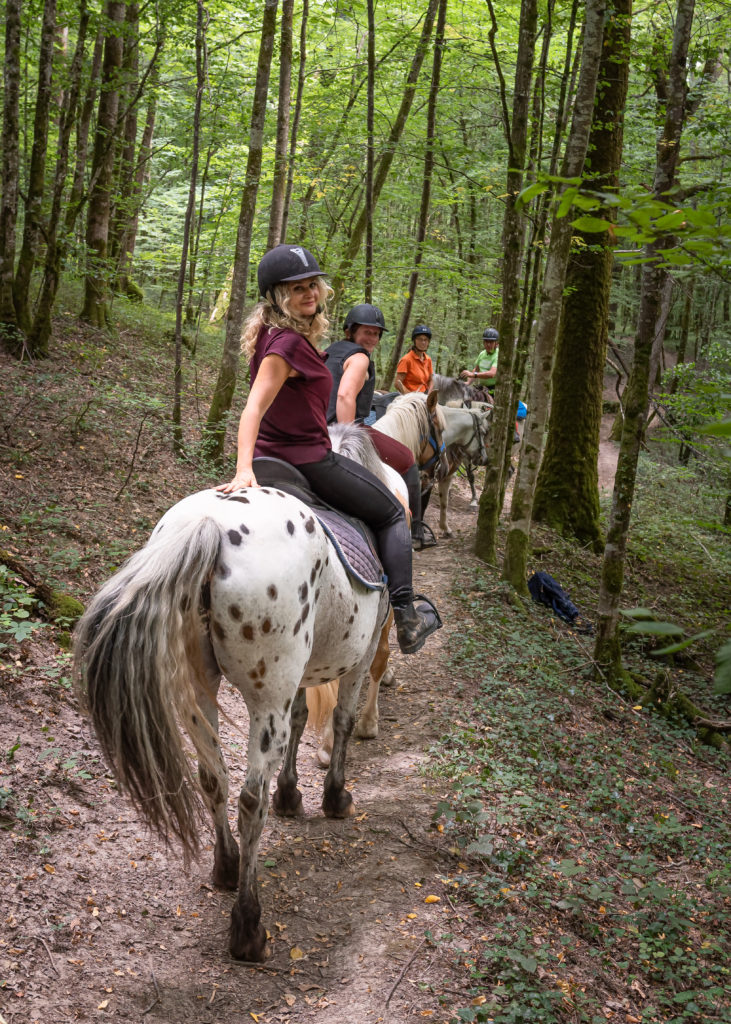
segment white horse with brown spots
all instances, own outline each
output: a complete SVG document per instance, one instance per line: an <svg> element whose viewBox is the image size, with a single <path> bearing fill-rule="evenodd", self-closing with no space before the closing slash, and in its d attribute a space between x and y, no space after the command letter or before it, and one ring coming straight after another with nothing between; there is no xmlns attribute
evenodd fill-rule
<svg viewBox="0 0 731 1024"><path fill-rule="evenodd" d="M95 596L77 628L74 672L100 744L118 780L148 824L166 840L179 839L186 857L198 854L202 797L215 824L214 884L238 890L232 911L229 946L234 958L258 962L265 958L266 932L261 920L257 875L258 845L267 814L271 778L282 764L273 801L275 812L292 816L301 810L295 755L307 716L304 688L340 677L332 759L324 782L323 811L333 818L351 814L352 798L345 788L345 757L360 687L370 668L389 609L385 587L357 581L342 564L320 522L305 504L280 490L265 486L224 495L211 489L186 498L165 514L149 540ZM218 736L217 694L223 674L240 693L249 715L247 772L237 801L240 851L227 819L228 775ZM180 729L186 731L198 754L198 783Z"/></svg>

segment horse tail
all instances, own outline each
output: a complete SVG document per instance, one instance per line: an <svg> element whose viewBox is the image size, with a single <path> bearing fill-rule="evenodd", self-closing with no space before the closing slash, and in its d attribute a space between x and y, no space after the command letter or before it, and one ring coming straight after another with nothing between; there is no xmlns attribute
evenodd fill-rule
<svg viewBox="0 0 731 1024"><path fill-rule="evenodd" d="M149 826L169 845L173 837L180 841L186 861L197 856L203 807L184 746L179 723L202 717L193 690L194 661L188 655L200 630L201 594L216 564L221 540L220 528L212 518L195 519L176 529L160 529L97 593L77 626L74 648L74 675L81 702L88 712L104 754L122 790L126 792Z"/></svg>
<svg viewBox="0 0 731 1024"><path fill-rule="evenodd" d="M332 713L337 704L339 683L337 679L327 683L306 688L306 697L308 712L307 727L317 732L321 730L327 719Z"/></svg>

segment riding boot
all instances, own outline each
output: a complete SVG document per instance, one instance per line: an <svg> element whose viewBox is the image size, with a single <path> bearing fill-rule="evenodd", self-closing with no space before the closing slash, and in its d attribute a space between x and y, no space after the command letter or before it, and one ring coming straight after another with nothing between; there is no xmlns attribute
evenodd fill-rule
<svg viewBox="0 0 731 1024"><path fill-rule="evenodd" d="M420 520L412 520L411 531L412 545L415 551L420 551L425 548L431 547L436 545L437 541L432 530L427 524Z"/></svg>
<svg viewBox="0 0 731 1024"><path fill-rule="evenodd" d="M393 606L398 641L400 649L403 654L412 654L418 652L424 645L426 638L443 626L438 612L433 603L422 595L414 595L414 602L401 606Z"/></svg>

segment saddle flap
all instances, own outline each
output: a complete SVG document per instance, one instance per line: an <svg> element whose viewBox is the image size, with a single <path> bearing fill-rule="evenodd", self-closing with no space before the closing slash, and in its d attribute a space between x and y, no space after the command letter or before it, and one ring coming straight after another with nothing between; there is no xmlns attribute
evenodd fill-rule
<svg viewBox="0 0 731 1024"><path fill-rule="evenodd" d="M381 589L384 584L383 570L376 551L375 540L371 530L361 521L351 517L327 504L313 491L305 477L295 466L280 459L266 457L253 459L253 471L260 486L278 489L292 495L312 509L329 538L341 561L347 570L364 585L371 589Z"/></svg>

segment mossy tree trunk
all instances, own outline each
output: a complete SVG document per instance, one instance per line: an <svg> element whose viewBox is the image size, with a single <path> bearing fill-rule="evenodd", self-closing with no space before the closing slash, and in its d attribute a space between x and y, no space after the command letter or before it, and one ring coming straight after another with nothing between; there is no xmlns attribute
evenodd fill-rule
<svg viewBox="0 0 731 1024"><path fill-rule="evenodd" d="M61 270L67 247L67 239L64 233L60 233L62 204L69 162L69 147L71 132L75 123L80 94L86 36L90 15L86 5L83 1L80 6L75 50L64 91L58 129L57 153L50 212L46 228L46 254L43 278L31 328L27 340L29 351L37 357L44 357L48 355L52 324L51 318L59 283Z"/></svg>
<svg viewBox="0 0 731 1024"><path fill-rule="evenodd" d="M511 439L514 414L513 381L513 367L518 318L520 309L520 268L522 259L525 227L523 213L516 208L516 199L522 188L528 138L528 119L537 23L537 3L533 0L522 0L511 125L508 114L504 82L500 81L504 124L508 145L507 195L502 234L502 306L499 329L500 339L494 416L491 428L491 460L486 469L485 483L480 498L474 553L489 564L497 564L497 528L503 500L502 480ZM493 13L493 39L495 26Z"/></svg>
<svg viewBox="0 0 731 1024"><path fill-rule="evenodd" d="M246 174L241 203L227 317L224 346L217 381L207 419L206 430L209 456L216 462L222 462L226 428L226 420L232 404L237 376L253 223L261 171L268 87L272 58L278 0L265 0L250 129Z"/></svg>
<svg viewBox="0 0 731 1024"><path fill-rule="evenodd" d="M86 236L88 267L85 279L84 302L80 317L95 326L101 328L106 326L108 309L109 273L107 262L115 150L115 134L118 128L119 74L123 57L123 35L122 26L125 19L125 3L118 0L108 0L105 15L108 25L105 40L99 103L92 164L90 194L87 217Z"/></svg>
<svg viewBox="0 0 731 1024"><path fill-rule="evenodd" d="M0 208L0 340L6 349L17 356L22 352L22 337L18 331L13 296L13 283L15 263L16 233L19 175L19 150L20 124L19 120L20 76L21 0L5 0L5 44L3 68L3 109L2 152L0 159L2 166Z"/></svg>
<svg viewBox="0 0 731 1024"><path fill-rule="evenodd" d="M52 99L52 76L53 60L56 38L56 0L44 0L38 62L38 81L34 115L33 140L25 201L23 237L13 287L13 298L18 326L26 337L31 327L32 316L30 300L31 279L37 259L41 237L41 218L45 180L46 157L48 145L49 117Z"/></svg>
<svg viewBox="0 0 731 1024"><path fill-rule="evenodd" d="M547 522L563 535L571 535L600 553L604 544L599 521L598 458L609 303L613 262L613 250L609 233L579 233L568 265L564 303L553 374L553 392L546 447L538 477L532 518ZM607 24L586 168L596 189L617 190L621 162L624 112L629 74L631 0L614 0ZM606 220L615 219L605 207L598 215Z"/></svg>
<svg viewBox="0 0 731 1024"><path fill-rule="evenodd" d="M645 246L645 256L651 261L643 264L639 314L632 371L625 393L623 430L616 474L611 515L604 554L598 606L597 632L594 653L595 661L612 680L622 676L621 652L618 631L619 606L623 585L625 559L640 447L646 419L648 402L650 359L661 309L661 295L664 272L659 263L667 240L660 239ZM668 75L667 103L662 133L658 141L653 193L658 200L667 195L674 185L681 137L686 113L687 86L686 67L695 0L678 0Z"/></svg>
<svg viewBox="0 0 731 1024"><path fill-rule="evenodd" d="M291 97L292 43L294 0L282 0L282 11L280 29L280 57L277 123L274 162L273 181L267 244L267 250L282 242L283 217L287 177L287 148L289 133Z"/></svg>
<svg viewBox="0 0 731 1024"><path fill-rule="evenodd" d="M528 402L528 411L520 461L513 493L509 529L503 567L503 577L520 593L527 594L526 578L533 500L542 451L544 431L547 418L555 340L558 333L566 274L573 231L568 209L559 217L565 185L557 196L543 283ZM571 127L561 172L562 178L578 178L583 172L591 126L603 39L605 0L589 0L586 5L581 67Z"/></svg>

